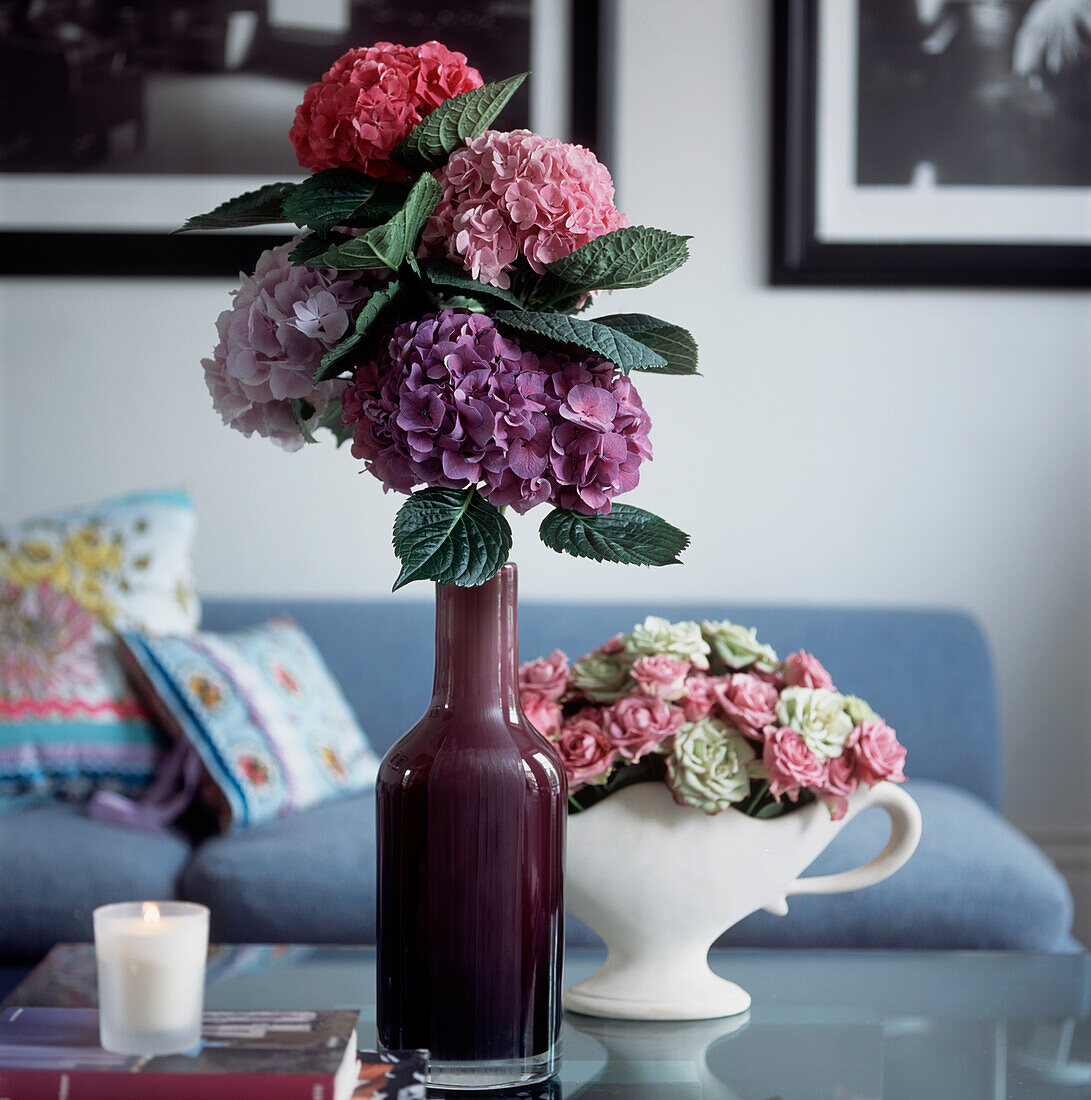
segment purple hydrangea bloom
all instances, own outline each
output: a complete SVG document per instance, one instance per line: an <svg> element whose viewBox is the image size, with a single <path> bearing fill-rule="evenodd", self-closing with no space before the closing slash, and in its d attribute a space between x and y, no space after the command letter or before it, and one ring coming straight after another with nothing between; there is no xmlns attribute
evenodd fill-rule
<svg viewBox="0 0 1091 1100"><path fill-rule="evenodd" d="M458 488L474 484L488 501L523 513L543 501L587 514L610 512L611 498L636 486L640 463L650 457L649 420L633 384L605 359L572 360L554 353L540 356L501 334L488 316L450 308L396 328L382 357L360 369L342 399L344 423L353 427L353 452L388 489L408 492L418 484Z"/></svg>
<svg viewBox="0 0 1091 1100"><path fill-rule="evenodd" d="M252 276L241 275L241 287L233 293L233 306L221 314L217 322L219 341L212 358L203 360L206 383L223 422L249 436L256 432L289 451L299 450L304 441L292 411L291 400L304 397L316 409L312 424L347 385L344 381L334 380L315 386L312 379L323 354L346 335L357 311L386 276L370 272L339 272L291 265L288 258L299 238L262 253Z"/></svg>

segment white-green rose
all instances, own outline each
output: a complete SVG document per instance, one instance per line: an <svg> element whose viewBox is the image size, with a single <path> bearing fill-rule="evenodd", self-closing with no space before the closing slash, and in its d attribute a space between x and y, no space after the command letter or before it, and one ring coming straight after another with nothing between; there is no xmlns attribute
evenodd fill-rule
<svg viewBox="0 0 1091 1100"><path fill-rule="evenodd" d="M577 689L590 699L599 702L612 702L628 692L634 685L630 672L631 662L622 656L594 652L575 661L571 667L568 679L568 687Z"/></svg>
<svg viewBox="0 0 1091 1100"><path fill-rule="evenodd" d="M827 760L841 755L855 724L845 709L845 697L831 690L800 687L787 687L782 690L776 709L778 725L790 727L798 732L807 746L819 760Z"/></svg>
<svg viewBox="0 0 1091 1100"><path fill-rule="evenodd" d="M756 638L756 628L746 628L725 620L718 622L703 621L701 625L702 635L715 654L730 668L736 670L751 668L769 671L777 669L781 663L773 647L759 643Z"/></svg>
<svg viewBox="0 0 1091 1100"><path fill-rule="evenodd" d="M635 626L633 632L623 639L627 656L632 660L647 656L666 655L689 662L695 669L704 670L709 668L708 657L710 650L698 625L691 621L672 623L662 617L648 616L643 623Z"/></svg>
<svg viewBox="0 0 1091 1100"><path fill-rule="evenodd" d="M873 721L880 720L879 716L866 701L857 696L847 694L844 698L844 709L855 727L866 721Z"/></svg>
<svg viewBox="0 0 1091 1100"><path fill-rule="evenodd" d="M677 801L711 814L718 813L747 797L750 791L751 766L755 759L754 749L739 732L711 717L681 726L667 757L667 781Z"/></svg>

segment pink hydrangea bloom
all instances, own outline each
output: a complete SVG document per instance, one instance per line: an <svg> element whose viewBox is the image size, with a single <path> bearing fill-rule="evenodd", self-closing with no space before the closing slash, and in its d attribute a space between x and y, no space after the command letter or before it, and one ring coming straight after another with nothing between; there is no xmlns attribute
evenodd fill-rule
<svg viewBox="0 0 1091 1100"><path fill-rule="evenodd" d="M898 741L894 730L880 720L862 722L853 733L858 775L862 782L872 785L885 780L893 782L904 782L906 778L903 771L906 750Z"/></svg>
<svg viewBox="0 0 1091 1100"><path fill-rule="evenodd" d="M691 667L689 662L665 655L655 655L639 658L633 662L631 673L641 693L670 701L680 700L686 691L686 679Z"/></svg>
<svg viewBox="0 0 1091 1100"><path fill-rule="evenodd" d="M603 728L610 743L630 762L636 762L674 735L686 720L683 710L659 698L642 695L632 695L620 699L603 713Z"/></svg>
<svg viewBox="0 0 1091 1100"><path fill-rule="evenodd" d="M610 769L617 761L617 750L608 741L601 724L601 712L599 708L585 707L577 714L564 721L559 734L553 739L567 776L570 792L578 789L589 782L604 781Z"/></svg>
<svg viewBox="0 0 1091 1100"><path fill-rule="evenodd" d="M387 275L368 272L340 272L291 265L288 257L299 237L261 254L252 276L241 275L241 287L233 293L233 306L221 314L217 322L219 341L211 359L203 360L206 384L223 422L249 436L256 432L290 452L302 448L304 440L292 411L292 399L305 398L316 410L314 421L347 385L337 379L315 386L312 379L324 353L344 336L360 307Z"/></svg>
<svg viewBox="0 0 1091 1100"><path fill-rule="evenodd" d="M523 513L543 501L587 514L608 514L613 497L636 486L642 461L651 457L650 420L631 381L603 359L569 360L557 352L540 356L503 336L487 315L448 308L397 327L382 357L360 368L342 403L343 422L353 427L353 452L388 489L408 492L417 484L461 488L474 483L489 502Z"/></svg>
<svg viewBox="0 0 1091 1100"><path fill-rule="evenodd" d="M382 42L367 48L350 50L337 60L321 80L309 86L297 111L289 136L301 166L317 170L342 167L360 170L380 179L405 180L407 172L388 158L391 151L439 102L483 85L479 72L467 64L466 56L432 40L414 48Z"/></svg>
<svg viewBox="0 0 1091 1100"><path fill-rule="evenodd" d="M611 174L588 149L541 137L527 130L507 132L486 131L453 154L436 175L443 189L441 198L422 235L422 253L458 261L475 278L498 287L510 287L510 271L518 258L523 257L533 271L541 273L549 263L567 255L601 235L629 224L628 219L614 207Z"/></svg>
<svg viewBox="0 0 1091 1100"><path fill-rule="evenodd" d="M525 689L521 690L521 703L526 719L544 736L551 737L559 732L562 719L562 709L560 704L541 692Z"/></svg>
<svg viewBox="0 0 1091 1100"><path fill-rule="evenodd" d="M817 658L806 652L801 650L789 655L784 662L782 677L787 686L798 686L818 689L835 690L831 676Z"/></svg>
<svg viewBox="0 0 1091 1100"><path fill-rule="evenodd" d="M554 650L548 658L539 658L533 661L523 663L519 670L519 680L522 691L537 693L553 701L559 700L566 690L569 668L568 658L561 650Z"/></svg>
<svg viewBox="0 0 1091 1100"><path fill-rule="evenodd" d="M767 730L763 748L763 763L768 775L770 790L778 800L786 794L792 800L797 799L801 788L820 788L826 785L827 765L815 756L796 730L786 726Z"/></svg>
<svg viewBox="0 0 1091 1100"><path fill-rule="evenodd" d="M757 737L765 727L774 721L778 695L776 687L755 675L748 673L735 673L723 678L713 686L715 697L729 724L748 736Z"/></svg>

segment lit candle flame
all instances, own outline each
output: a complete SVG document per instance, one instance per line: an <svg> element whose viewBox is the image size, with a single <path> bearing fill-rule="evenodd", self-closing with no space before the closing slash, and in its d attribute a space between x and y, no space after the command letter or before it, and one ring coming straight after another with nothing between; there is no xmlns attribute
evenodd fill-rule
<svg viewBox="0 0 1091 1100"><path fill-rule="evenodd" d="M142 916L145 922L158 922L160 919L160 911L158 905L153 902L144 902L142 905Z"/></svg>

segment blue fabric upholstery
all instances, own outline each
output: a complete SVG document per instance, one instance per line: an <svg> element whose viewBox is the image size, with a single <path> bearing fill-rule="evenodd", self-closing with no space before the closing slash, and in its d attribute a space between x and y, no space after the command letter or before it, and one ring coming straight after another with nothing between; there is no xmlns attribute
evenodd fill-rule
<svg viewBox="0 0 1091 1100"><path fill-rule="evenodd" d="M979 948L1058 952L1080 950L1069 934L1073 905L1065 881L1039 850L981 800L954 787L932 781L916 781L907 788L920 805L925 824L920 849L907 865L885 882L853 894L792 898L787 918L755 913L720 940L723 946L863 948ZM212 938L225 942L300 940L341 943L375 942L374 798L371 793L334 802L234 837L211 839L201 846L181 879L182 895L212 908ZM851 822L808 872L826 874L863 864L881 850L889 831L887 815L873 809ZM569 917L568 941L582 945L599 942L590 930Z"/></svg>
<svg viewBox="0 0 1091 1100"><path fill-rule="evenodd" d="M879 948L1010 949L1026 951L1064 952L1082 949L1070 935L1073 913L1072 897L1064 878L1032 842L977 798L951 785L925 780L908 781L905 788L920 805L923 827L920 846L906 865L884 882L850 894L790 897L786 918L758 911L724 935L723 946L757 946ZM874 808L851 821L808 870L808 874L829 874L859 866L879 853L890 834L887 814Z"/></svg>
<svg viewBox="0 0 1091 1100"><path fill-rule="evenodd" d="M1066 884L1041 852L999 816L1000 764L994 685L986 643L973 621L957 612L704 605L522 604L520 609L522 653L525 659L560 648L575 657L654 612L674 618L730 618L756 629L782 656L801 647L817 654L843 689L865 697L894 725L909 751L907 768L925 820L922 845L909 864L887 882L852 895L792 898L788 918L756 914L730 932L726 942L743 945L878 947L984 947L1055 951L1078 949L1069 934L1072 908ZM367 794L336 801L238 834L211 838L194 848L179 834L151 835L89 819L74 805L43 805L0 814L0 960L34 957L59 940L90 939L93 906L121 899L184 896L211 906L213 938L229 941L371 942L375 936L374 796ZM290 613L316 641L378 753L414 724L426 705L431 682L433 615L431 603L396 597L379 601L206 601L204 629L224 632ZM851 823L811 870L817 874L854 866L880 850L887 818L876 810ZM591 932L570 921L569 942L594 942Z"/></svg>
<svg viewBox="0 0 1091 1100"><path fill-rule="evenodd" d="M60 801L17 808L0 815L0 958L31 958L42 954L58 941L92 940L92 910L101 904L134 899L168 899L176 896L176 879L192 852L189 842L177 832L158 834L126 829L89 818L81 806Z"/></svg>
<svg viewBox="0 0 1091 1100"><path fill-rule="evenodd" d="M697 604L548 604L520 602L520 646L523 660L547 654L555 647L577 657L653 612L674 619L729 619L757 628L759 639L773 645L782 657L801 647L818 655L841 690L863 697L894 726L908 750L907 772L916 778L953 781L999 809L1001 784L995 685L984 636L971 618L958 612ZM433 605L394 597L380 601L205 601L204 629L219 631L251 625L279 613L294 616L317 644L380 755L422 715L430 693L433 646Z"/></svg>
<svg viewBox="0 0 1091 1100"><path fill-rule="evenodd" d="M375 862L375 807L373 791L340 799L240 833L210 838L199 846L180 881L182 897L208 905L211 911L210 938L219 942L374 943L375 937L376 877Z"/></svg>

